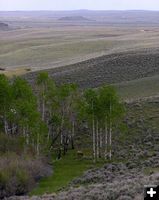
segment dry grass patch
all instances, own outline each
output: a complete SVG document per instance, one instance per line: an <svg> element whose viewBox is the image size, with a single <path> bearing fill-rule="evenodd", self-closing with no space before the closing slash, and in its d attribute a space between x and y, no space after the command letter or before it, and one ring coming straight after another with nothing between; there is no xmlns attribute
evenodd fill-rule
<svg viewBox="0 0 159 200"><path fill-rule="evenodd" d="M31 68L27 67L21 67L17 68L9 69L2 70L1 69L0 74L4 74L8 77L10 78L14 76L18 76L23 75L31 71Z"/></svg>

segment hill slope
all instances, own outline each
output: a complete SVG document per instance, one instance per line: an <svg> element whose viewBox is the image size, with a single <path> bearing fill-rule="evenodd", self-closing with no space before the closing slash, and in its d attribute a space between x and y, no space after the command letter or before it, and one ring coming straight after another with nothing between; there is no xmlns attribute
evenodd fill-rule
<svg viewBox="0 0 159 200"><path fill-rule="evenodd" d="M5 23L1 22L0 23L0 30L8 30L9 29L9 25Z"/></svg>
<svg viewBox="0 0 159 200"><path fill-rule="evenodd" d="M47 70L52 77L58 82L74 82L78 84L81 88L92 87L97 87L103 84L118 83L125 81L129 81L146 77L150 77L154 75L159 74L159 49L148 49L144 51L129 52L114 54L100 57L67 66ZM31 81L35 80L36 72L34 73L27 74L27 78Z"/></svg>

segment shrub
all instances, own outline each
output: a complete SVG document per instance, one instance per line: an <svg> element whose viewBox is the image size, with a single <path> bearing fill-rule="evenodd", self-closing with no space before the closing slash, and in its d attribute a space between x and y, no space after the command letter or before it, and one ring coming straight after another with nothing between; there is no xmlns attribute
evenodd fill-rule
<svg viewBox="0 0 159 200"><path fill-rule="evenodd" d="M24 138L19 136L14 136L3 134L0 133L0 199L14 195L23 195L30 191L34 186L35 184L40 178L50 175L52 171L46 160L42 160L42 158L36 158L34 157L35 155L31 147L26 148L26 146L24 149Z"/></svg>
<svg viewBox="0 0 159 200"><path fill-rule="evenodd" d="M1 157L0 162L0 199L6 197L14 195L23 195L30 191L35 185L35 182L41 178L42 177L50 175L51 173L50 167L40 159L35 159L27 158L27 159L23 157L23 158L14 154L7 154L7 157L6 155Z"/></svg>

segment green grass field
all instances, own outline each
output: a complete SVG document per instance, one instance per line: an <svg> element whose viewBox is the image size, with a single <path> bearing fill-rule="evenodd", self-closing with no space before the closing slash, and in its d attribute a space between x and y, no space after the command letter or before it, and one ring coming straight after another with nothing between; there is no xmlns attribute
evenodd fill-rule
<svg viewBox="0 0 159 200"><path fill-rule="evenodd" d="M39 195L47 193L55 193L57 192L68 185L73 179L78 177L82 175L84 172L85 171L89 169L98 167L102 165L103 163L103 161L99 161L98 163L94 164L93 164L92 160L78 159L75 151L71 150L73 151L70 150L67 155L60 160L57 160L53 161L53 171L54 169L53 175L47 178L42 179L38 185L30 194L31 195Z"/></svg>
<svg viewBox="0 0 159 200"><path fill-rule="evenodd" d="M115 85L117 89L120 96L124 99L132 100L135 99L141 99L139 98L154 96L159 95L159 75L155 75L157 76L147 77L149 78L144 78L137 80L130 81L118 84Z"/></svg>

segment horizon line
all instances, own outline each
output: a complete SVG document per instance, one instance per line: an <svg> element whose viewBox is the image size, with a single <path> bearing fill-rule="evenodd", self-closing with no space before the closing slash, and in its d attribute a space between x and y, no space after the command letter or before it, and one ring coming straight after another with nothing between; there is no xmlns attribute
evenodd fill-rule
<svg viewBox="0 0 159 200"><path fill-rule="evenodd" d="M64 12L79 11L102 11L100 12L105 11L145 11L149 12L150 11L155 12L159 11L159 9L155 10L149 9L151 10L147 9L113 9L115 10L111 9L104 10L98 9L97 10L91 9L76 9L70 10L72 9L68 10L53 10L45 9L43 10L0 10L0 12L47 12L45 11L50 12Z"/></svg>

